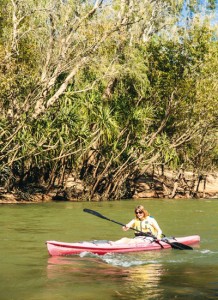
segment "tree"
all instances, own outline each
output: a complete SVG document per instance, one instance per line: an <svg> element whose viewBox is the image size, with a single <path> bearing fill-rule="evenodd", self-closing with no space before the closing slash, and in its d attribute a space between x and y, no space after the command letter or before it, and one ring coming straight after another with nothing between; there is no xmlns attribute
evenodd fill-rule
<svg viewBox="0 0 218 300"><path fill-rule="evenodd" d="M0 120L1 130L0 154L2 174L11 179L10 187L23 188L28 183L43 183L48 190L56 185L62 188L67 175L73 173L75 178L80 178L86 186L86 196L92 199L97 196L105 199L131 196L128 183L140 174L145 174L153 166L179 167L182 163L188 167L211 168L206 156L216 161L215 139L217 111L215 81L217 77L217 47L215 30L206 19L202 22L192 16L187 27L178 22L185 1L157 0L76 1L72 0L59 2L51 0L29 1L4 0L1 10L1 24L5 25L0 37L0 58L1 62L0 77L0 91L2 115ZM205 99L210 99L210 105L206 106ZM208 140L212 144L207 148Z"/></svg>

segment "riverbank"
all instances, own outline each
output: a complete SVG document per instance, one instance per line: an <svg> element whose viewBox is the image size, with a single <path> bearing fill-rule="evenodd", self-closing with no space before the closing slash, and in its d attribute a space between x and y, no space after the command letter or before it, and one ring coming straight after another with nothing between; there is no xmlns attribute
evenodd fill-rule
<svg viewBox="0 0 218 300"><path fill-rule="evenodd" d="M199 198L208 199L218 198L218 173L208 174L196 175L191 172L182 172L180 171L176 173L171 171L164 172L164 174L154 173L147 174L146 176L141 176L130 183L129 189L131 192L131 198L136 200L139 199L153 198L170 199ZM12 191L14 192L7 191L0 187L0 203L34 203L58 201L73 201L75 202L90 201L84 192L86 188L81 180L77 180L70 176L66 180L65 184L63 188L57 187L47 193L45 187L32 187L32 186L24 191ZM105 201L97 196L93 201Z"/></svg>

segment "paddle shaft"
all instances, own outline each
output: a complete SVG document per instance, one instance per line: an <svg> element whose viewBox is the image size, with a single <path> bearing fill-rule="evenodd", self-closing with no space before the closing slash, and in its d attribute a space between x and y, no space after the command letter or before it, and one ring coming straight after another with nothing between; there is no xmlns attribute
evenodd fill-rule
<svg viewBox="0 0 218 300"><path fill-rule="evenodd" d="M187 245L181 244L183 243L174 242L170 242L166 239L165 239L162 241L170 245L173 249L184 250L193 250L193 248ZM124 224L119 222L108 218L98 212L97 212L93 210L84 208L83 211L94 215L101 218L109 221L122 226L127 226ZM136 231L142 234L142 236L152 237L155 240L153 241L157 243L162 247L160 248L164 248L163 246L157 238L153 235L147 234L139 230L132 227L129 227L129 229Z"/></svg>
<svg viewBox="0 0 218 300"><path fill-rule="evenodd" d="M83 209L84 212L90 213L101 218L112 222L125 227L126 225L117 221L110 219L95 211L88 209ZM148 234L145 233L139 230L132 227L129 227L129 229L136 231L142 234L143 234L143 236L151 237L155 239L156 237L152 235Z"/></svg>

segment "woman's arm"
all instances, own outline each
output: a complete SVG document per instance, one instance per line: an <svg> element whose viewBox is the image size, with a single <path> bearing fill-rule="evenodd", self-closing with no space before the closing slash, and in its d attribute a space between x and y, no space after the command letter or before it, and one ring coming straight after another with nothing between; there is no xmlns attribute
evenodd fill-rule
<svg viewBox="0 0 218 300"><path fill-rule="evenodd" d="M161 239L162 233L162 231L157 222L154 218L151 219L152 221L151 225L156 229L157 233L157 238L160 239Z"/></svg>
<svg viewBox="0 0 218 300"><path fill-rule="evenodd" d="M121 228L125 231L129 230L129 228L134 226L135 220L134 219L132 220L124 226Z"/></svg>

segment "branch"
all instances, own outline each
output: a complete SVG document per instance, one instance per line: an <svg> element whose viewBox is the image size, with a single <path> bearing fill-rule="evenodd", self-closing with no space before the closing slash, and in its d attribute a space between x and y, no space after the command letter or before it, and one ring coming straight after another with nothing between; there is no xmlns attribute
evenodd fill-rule
<svg viewBox="0 0 218 300"><path fill-rule="evenodd" d="M163 130L166 125L172 111L172 105L174 97L174 92L175 94L176 90L174 90L171 95L170 99L168 103L168 105L165 112L165 116L156 132L154 132L150 139L149 143L148 141L148 146L152 146L151 145L159 133Z"/></svg>
<svg viewBox="0 0 218 300"><path fill-rule="evenodd" d="M70 82L80 69L83 66L88 62L89 58L87 57L83 57L71 71L67 77L56 92L55 93L47 102L45 106L43 103L43 98L40 99L36 104L33 116L34 120L35 119L48 108L54 104L57 100L65 91L67 87Z"/></svg>

